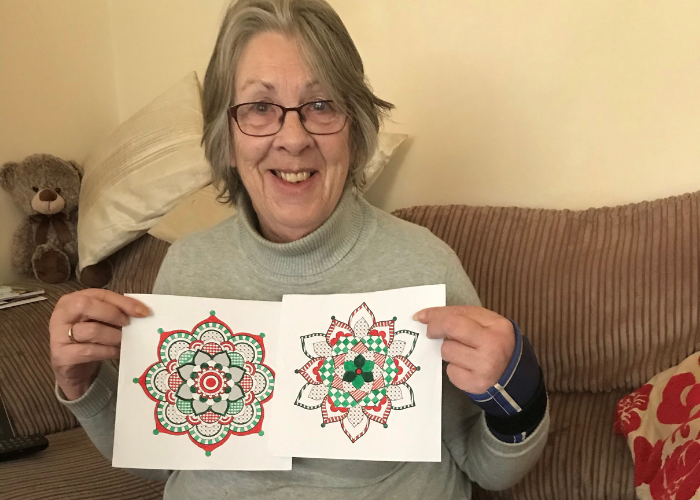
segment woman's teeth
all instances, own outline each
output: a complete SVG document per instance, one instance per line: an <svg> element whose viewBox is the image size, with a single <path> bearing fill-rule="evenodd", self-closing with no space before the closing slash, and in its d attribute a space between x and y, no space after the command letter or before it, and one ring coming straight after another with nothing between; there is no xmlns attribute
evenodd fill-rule
<svg viewBox="0 0 700 500"><path fill-rule="evenodd" d="M278 171L274 172L281 178L286 181L292 183L296 183L304 181L310 177L311 173L307 171L303 172L293 173L289 173Z"/></svg>

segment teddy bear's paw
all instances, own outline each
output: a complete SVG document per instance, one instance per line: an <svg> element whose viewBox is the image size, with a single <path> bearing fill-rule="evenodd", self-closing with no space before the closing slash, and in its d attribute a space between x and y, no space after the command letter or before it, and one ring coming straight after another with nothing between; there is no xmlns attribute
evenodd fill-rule
<svg viewBox="0 0 700 500"><path fill-rule="evenodd" d="M64 253L47 244L38 246L34 254L32 261L35 277L40 281L51 284L61 283L69 280L71 273L71 268L68 256Z"/></svg>
<svg viewBox="0 0 700 500"><path fill-rule="evenodd" d="M77 270L76 271L79 280L82 284L91 288L102 288L106 287L112 278L113 270L112 264L108 260L104 260L94 265L86 266L81 273Z"/></svg>

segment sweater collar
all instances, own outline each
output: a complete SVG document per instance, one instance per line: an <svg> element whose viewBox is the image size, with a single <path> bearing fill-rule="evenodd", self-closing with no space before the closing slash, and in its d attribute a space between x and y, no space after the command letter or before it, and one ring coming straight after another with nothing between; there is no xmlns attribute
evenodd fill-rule
<svg viewBox="0 0 700 500"><path fill-rule="evenodd" d="M317 229L301 239L287 243L274 243L262 237L258 231L258 220L250 199L246 192L241 194L237 201L238 219L238 236L240 248L248 258L254 262L260 271L285 279L298 277L309 279L333 267L349 253L360 237L367 213L363 208L361 202L351 188L346 188L331 216Z"/></svg>

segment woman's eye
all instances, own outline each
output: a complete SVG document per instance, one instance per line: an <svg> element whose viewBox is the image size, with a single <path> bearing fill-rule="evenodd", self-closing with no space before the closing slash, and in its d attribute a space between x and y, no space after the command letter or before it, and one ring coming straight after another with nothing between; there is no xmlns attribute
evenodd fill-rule
<svg viewBox="0 0 700 500"><path fill-rule="evenodd" d="M312 111L319 112L327 111L329 106L327 102L314 102L311 107Z"/></svg>
<svg viewBox="0 0 700 500"><path fill-rule="evenodd" d="M38 187L35 186L33 187L32 188L34 192L38 192L39 191Z"/></svg>
<svg viewBox="0 0 700 500"><path fill-rule="evenodd" d="M262 102L257 102L259 103L255 103L254 110L257 113L263 114L268 113L272 110L272 105L268 103Z"/></svg>
<svg viewBox="0 0 700 500"><path fill-rule="evenodd" d="M61 188L55 188L55 192L58 194L62 193L61 192Z"/></svg>

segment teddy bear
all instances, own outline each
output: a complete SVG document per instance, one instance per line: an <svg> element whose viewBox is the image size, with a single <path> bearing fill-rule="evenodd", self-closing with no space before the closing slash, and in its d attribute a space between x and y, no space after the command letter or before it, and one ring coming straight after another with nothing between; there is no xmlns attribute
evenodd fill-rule
<svg viewBox="0 0 700 500"><path fill-rule="evenodd" d="M7 162L0 169L0 186L10 194L15 202L28 217L20 224L14 235L12 251L12 264L21 273L34 275L38 281L51 284L68 281L72 275L72 268L77 270L78 258L77 231L78 205L82 171L76 163L47 154L34 154L19 162ZM94 266L87 266L77 278L85 285L92 287L103 287L110 281L112 271L111 264L105 261Z"/></svg>

